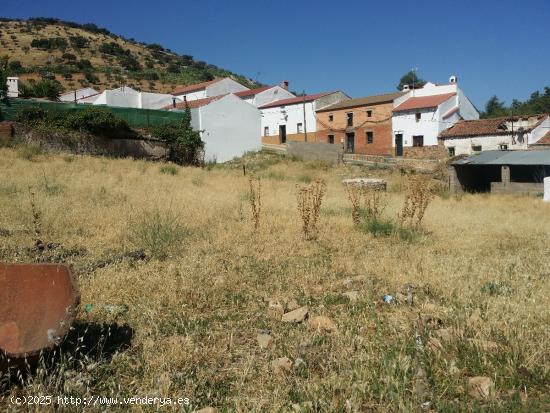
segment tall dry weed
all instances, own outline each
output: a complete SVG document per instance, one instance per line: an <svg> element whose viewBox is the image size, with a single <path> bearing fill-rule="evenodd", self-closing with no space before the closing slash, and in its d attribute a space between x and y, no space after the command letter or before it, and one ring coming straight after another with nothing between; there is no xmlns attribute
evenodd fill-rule
<svg viewBox="0 0 550 413"><path fill-rule="evenodd" d="M321 179L316 179L312 184L304 186L296 185L296 194L298 211L302 220L302 232L305 239L314 239L317 235L317 226L323 197L326 193L326 182Z"/></svg>
<svg viewBox="0 0 550 413"><path fill-rule="evenodd" d="M261 204L261 183L260 178L249 177L249 201L251 209L253 223L255 231L258 231L260 226Z"/></svg>
<svg viewBox="0 0 550 413"><path fill-rule="evenodd" d="M398 214L398 218L401 225L408 225L419 228L420 226L426 210L433 197L430 180L428 177L420 176L414 176L409 179L405 186L405 198L403 206L401 210Z"/></svg>

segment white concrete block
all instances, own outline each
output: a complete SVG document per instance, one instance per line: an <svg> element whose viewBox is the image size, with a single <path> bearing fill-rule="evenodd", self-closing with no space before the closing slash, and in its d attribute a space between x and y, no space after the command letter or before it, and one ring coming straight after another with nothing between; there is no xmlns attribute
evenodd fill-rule
<svg viewBox="0 0 550 413"><path fill-rule="evenodd" d="M550 202L550 176L544 178L544 198L543 198L545 202Z"/></svg>

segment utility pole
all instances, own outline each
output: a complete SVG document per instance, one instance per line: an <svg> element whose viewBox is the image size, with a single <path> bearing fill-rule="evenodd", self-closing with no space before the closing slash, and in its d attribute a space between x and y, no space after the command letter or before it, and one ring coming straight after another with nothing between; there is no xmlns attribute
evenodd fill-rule
<svg viewBox="0 0 550 413"><path fill-rule="evenodd" d="M305 103L306 103L305 99L306 97L305 90L303 90L303 118L304 134L305 142L307 142L307 129L306 114L306 110Z"/></svg>

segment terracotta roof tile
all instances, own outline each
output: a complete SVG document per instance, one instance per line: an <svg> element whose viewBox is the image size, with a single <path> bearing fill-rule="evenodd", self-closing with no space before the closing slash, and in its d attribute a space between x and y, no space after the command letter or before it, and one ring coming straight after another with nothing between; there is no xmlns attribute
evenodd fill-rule
<svg viewBox="0 0 550 413"><path fill-rule="evenodd" d="M518 121L522 119L536 118L537 122L533 123L530 127L524 129L525 132L529 132L540 124L548 115L535 115L531 116L502 117L496 118L473 120L462 120L440 133L439 137L443 139L447 138L466 137L492 135L506 135L512 132L506 128L506 123L512 121Z"/></svg>
<svg viewBox="0 0 550 413"><path fill-rule="evenodd" d="M416 97L412 97L408 99L392 110L395 112L407 110L427 108L436 107L447 100L451 97L456 95L456 93L448 93L444 94Z"/></svg>
<svg viewBox="0 0 550 413"><path fill-rule="evenodd" d="M550 145L550 131L548 131L544 136L535 143L535 145Z"/></svg>
<svg viewBox="0 0 550 413"><path fill-rule="evenodd" d="M232 93L241 98L243 97L252 96L258 94L274 87L275 86L267 86L259 88L246 90L234 93Z"/></svg>
<svg viewBox="0 0 550 413"><path fill-rule="evenodd" d="M293 98L284 99L275 101L262 106L259 108L265 108L281 106L294 104L298 104L304 102L309 102L336 92L323 92L325 93L311 94L313 95L300 96Z"/></svg>
<svg viewBox="0 0 550 413"><path fill-rule="evenodd" d="M392 93L375 95L365 97L346 100L327 107L322 108L317 112L329 111L341 109L361 106L365 106L383 103L391 102L395 99L403 95L405 92L396 92Z"/></svg>

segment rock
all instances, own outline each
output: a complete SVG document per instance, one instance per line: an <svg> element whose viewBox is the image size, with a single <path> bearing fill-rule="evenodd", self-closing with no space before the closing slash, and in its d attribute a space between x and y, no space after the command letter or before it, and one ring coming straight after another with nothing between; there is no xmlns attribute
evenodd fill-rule
<svg viewBox="0 0 550 413"><path fill-rule="evenodd" d="M473 346L480 350L484 351L485 352L494 352L498 351L499 347L498 343L491 341L479 339L468 339L467 341Z"/></svg>
<svg viewBox="0 0 550 413"><path fill-rule="evenodd" d="M195 410L194 413L218 413L218 409L217 409L213 407L208 406L208 407L201 408L200 410Z"/></svg>
<svg viewBox="0 0 550 413"><path fill-rule="evenodd" d="M308 314L308 307L304 306L284 314L283 315L281 319L283 322L298 323L304 321Z"/></svg>
<svg viewBox="0 0 550 413"><path fill-rule="evenodd" d="M256 339L259 346L263 349L270 349L274 347L274 344L272 336L268 334L265 334L261 333L263 334L258 334Z"/></svg>
<svg viewBox="0 0 550 413"><path fill-rule="evenodd" d="M352 301L352 303L357 301L359 297L359 292L355 290L351 291L348 291L343 293L342 295L347 298L348 298L351 303Z"/></svg>
<svg viewBox="0 0 550 413"><path fill-rule="evenodd" d="M293 364L291 360L287 357L284 357L273 360L271 363L271 366L274 373L278 374L286 372L291 371Z"/></svg>
<svg viewBox="0 0 550 413"><path fill-rule="evenodd" d="M308 326L318 331L332 333L337 331L337 328L334 322L329 318L325 316L316 316L309 319Z"/></svg>
<svg viewBox="0 0 550 413"><path fill-rule="evenodd" d="M279 301L275 300L269 300L267 313L268 312L268 317L275 319L280 319L281 317L284 313L284 308L282 304Z"/></svg>
<svg viewBox="0 0 550 413"><path fill-rule="evenodd" d="M290 299L286 304L287 309L288 311L292 311L300 307L296 300L294 299Z"/></svg>
<svg viewBox="0 0 550 413"><path fill-rule="evenodd" d="M371 188L379 190L386 191L386 181L382 179L372 178L352 178L350 179L346 179L342 180L342 185L346 186L350 186L364 188Z"/></svg>
<svg viewBox="0 0 550 413"><path fill-rule="evenodd" d="M302 366L306 367L304 366L306 365L305 361L301 358L299 357L295 359L293 367L296 369L301 367Z"/></svg>
<svg viewBox="0 0 550 413"><path fill-rule="evenodd" d="M490 398L494 396L495 387L493 381L488 377L477 376L468 379L467 389L470 396L476 399L481 400Z"/></svg>
<svg viewBox="0 0 550 413"><path fill-rule="evenodd" d="M432 333L438 338L445 344L451 344L455 343L459 341L463 338L463 334L462 330L455 328L446 328L442 329L436 330Z"/></svg>

